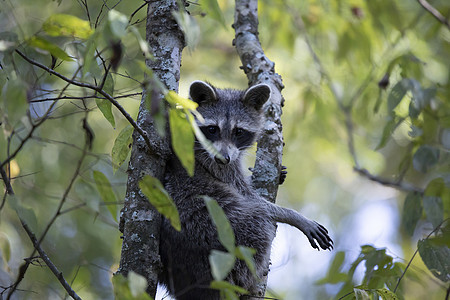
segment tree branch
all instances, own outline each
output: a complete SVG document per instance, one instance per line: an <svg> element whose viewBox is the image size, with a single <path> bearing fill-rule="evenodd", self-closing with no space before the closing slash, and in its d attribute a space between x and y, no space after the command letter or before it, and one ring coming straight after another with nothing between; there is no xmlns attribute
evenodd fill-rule
<svg viewBox="0 0 450 300"><path fill-rule="evenodd" d="M6 172L3 168L0 168L0 174L2 178L5 185L7 195L13 195L14 193L11 185L10 180ZM2 204L0 207L0 210L2 206L3 208L3 201Z"/></svg>
<svg viewBox="0 0 450 300"><path fill-rule="evenodd" d="M266 121L262 136L257 142L256 162L253 170L252 181L253 185L260 195L264 197L267 201L275 202L278 189L281 167L283 143L281 117L284 100L281 91L284 87L282 81L281 76L275 72L274 63L268 59L263 50L259 41L258 34L258 29L257 0L236 0L235 5L235 20L233 27L235 30L235 38L234 43L239 56L243 65L241 68L243 69L248 78L250 86L258 83L263 83L268 84L271 88L271 97L264 107Z"/></svg>
<svg viewBox="0 0 450 300"><path fill-rule="evenodd" d="M167 134L165 138L160 137L153 122L152 116L145 99L150 93L153 107L163 99L163 95L157 91L151 80L144 90L137 120L138 125L147 131L154 146L155 152L150 153L137 135L133 133L133 143L129 166L127 189L124 206L121 212L120 223L120 230L123 234L123 242L119 269L118 273L125 275L132 271L144 276L147 280L148 285L147 292L153 297L155 296L160 266L159 247L159 236L161 217L140 190L139 181L143 176L148 174L163 182L166 163L167 159L171 153ZM173 17L172 12L178 9L176 0L157 0L148 2L146 37L155 59L146 61L147 66L152 69L155 76L170 90L178 91L178 84L180 75L181 53L184 47L184 35Z"/></svg>
<svg viewBox="0 0 450 300"><path fill-rule="evenodd" d="M419 193L423 195L424 194L424 190L400 181L394 181L376 176L370 173L368 170L355 167L354 166L354 171L355 171L360 175L365 177L372 181L379 183L379 184L391 187L408 192L415 192Z"/></svg>
<svg viewBox="0 0 450 300"><path fill-rule="evenodd" d="M436 9L429 3L425 0L418 0L419 4L434 17L440 22L445 25L446 25L449 30L450 28L450 24L448 20Z"/></svg>
<svg viewBox="0 0 450 300"><path fill-rule="evenodd" d="M42 248L37 240L35 235L24 221L20 220L23 227L40 256L40 257L46 264L70 296L74 299L81 300L81 299L66 280L63 275L53 263L50 259L46 253Z"/></svg>
<svg viewBox="0 0 450 300"><path fill-rule="evenodd" d="M258 15L257 11L258 5L258 0L235 0L235 20L233 26L235 30L235 37L234 44L243 65L242 68L247 76L250 86L259 83L264 83L270 86L271 90L271 95L270 100L264 105L265 121L263 133L257 142L257 147L255 165L252 171L252 185L260 195L268 201L275 202L279 184L282 165L282 154L284 143L283 141L281 120L282 108L284 101L281 91L284 87L281 76L275 72L274 63L265 55L258 38ZM267 284L267 276L269 269L269 265L266 265L267 272L259 285L251 288L250 293L253 296L249 299L257 299L264 296ZM268 257L267 262L271 261ZM268 254L270 257L270 250Z"/></svg>
<svg viewBox="0 0 450 300"><path fill-rule="evenodd" d="M50 101L69 100L75 100L96 99L106 99L105 97L101 97L96 95L89 95L85 96L69 96L55 97L41 98L33 100L30 100L30 103L37 103ZM120 95L113 97L116 99L132 97L137 96L142 96L142 92L135 92L137 93L132 93Z"/></svg>

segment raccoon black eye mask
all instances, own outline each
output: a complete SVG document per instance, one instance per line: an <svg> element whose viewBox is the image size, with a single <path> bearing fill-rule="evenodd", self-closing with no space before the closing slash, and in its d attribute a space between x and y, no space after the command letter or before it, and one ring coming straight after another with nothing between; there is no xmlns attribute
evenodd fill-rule
<svg viewBox="0 0 450 300"><path fill-rule="evenodd" d="M247 246L256 250L254 257L257 277L256 279L245 264L238 260L226 280L233 284L252 290L267 270L270 247L276 231L276 222L286 223L299 229L305 234L314 249L332 249L332 241L324 227L316 222L308 219L297 212L266 201L257 194L244 174L241 163L243 153L258 139L264 120L262 106L270 97L270 86L263 84L256 85L244 91L229 89L219 89L206 82L194 81L190 87L190 98L199 104L197 111L204 117L204 123L198 122L201 131L213 144L223 158L219 159L199 145L195 146L195 167L194 176L189 177L176 156L171 157L166 167L165 188L173 199L179 212L182 228L180 232L175 231L167 220L163 220L161 231L160 253L163 266L160 276L160 281L176 299L220 299L219 291L208 288L212 278L208 257L212 250L225 250L218 238L216 229L211 220L202 196L208 196L216 200L224 211L233 229L237 245Z"/></svg>

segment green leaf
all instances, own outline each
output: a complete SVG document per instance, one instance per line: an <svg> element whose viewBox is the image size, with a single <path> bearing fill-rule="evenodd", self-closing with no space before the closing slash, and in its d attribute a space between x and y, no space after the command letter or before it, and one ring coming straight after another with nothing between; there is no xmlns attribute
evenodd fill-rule
<svg viewBox="0 0 450 300"><path fill-rule="evenodd" d="M256 255L256 251L255 249L243 246L237 246L236 249L235 253L236 257L244 261L252 273L255 278L257 277L255 264L254 257L255 253Z"/></svg>
<svg viewBox="0 0 450 300"><path fill-rule="evenodd" d="M0 32L0 52L12 51L14 47L18 44L18 37L16 33L7 31L2 31L4 32Z"/></svg>
<svg viewBox="0 0 450 300"><path fill-rule="evenodd" d="M349 291L352 291L354 287L354 286L353 282L349 281L346 281L342 286L337 294L335 298L338 299L345 299L345 297L349 296ZM352 298L351 298L352 300L354 299Z"/></svg>
<svg viewBox="0 0 450 300"><path fill-rule="evenodd" d="M388 96L388 112L390 112L394 110L398 105L406 94L409 89L410 85L408 79L404 79L400 81L393 87Z"/></svg>
<svg viewBox="0 0 450 300"><path fill-rule="evenodd" d="M126 300L133 299L131 292L129 288L127 278L120 274L117 273L113 275L111 279L114 290L115 299L122 299Z"/></svg>
<svg viewBox="0 0 450 300"><path fill-rule="evenodd" d="M53 36L65 36L74 37L82 39L87 39L94 32L90 27L89 21L86 21L74 16L65 14L54 14L47 19L43 24L42 28L48 35Z"/></svg>
<svg viewBox="0 0 450 300"><path fill-rule="evenodd" d="M210 286L212 289L223 290L227 289L238 293L241 294L248 294L248 291L243 288L232 284L226 281L217 281L217 280L211 282Z"/></svg>
<svg viewBox="0 0 450 300"><path fill-rule="evenodd" d="M1 126L7 125L12 127L16 126L23 116L25 116L28 108L26 94L25 82L24 82L14 74L9 80L7 80L2 89L0 98L1 102L0 110L5 114L6 122ZM12 98L15 101L11 101Z"/></svg>
<svg viewBox="0 0 450 300"><path fill-rule="evenodd" d="M376 290L377 294L383 299L381 300L397 300L399 299L397 295L393 292L385 288L381 288Z"/></svg>
<svg viewBox="0 0 450 300"><path fill-rule="evenodd" d="M447 245L439 246L433 244L431 239L424 239L418 241L418 245L419 253L423 261L427 267L432 273L436 277L442 281L446 282L450 281L450 250Z"/></svg>
<svg viewBox="0 0 450 300"><path fill-rule="evenodd" d="M233 254L216 250L212 250L209 256L209 260L212 274L214 279L219 281L225 279L234 266L236 258Z"/></svg>
<svg viewBox="0 0 450 300"><path fill-rule="evenodd" d="M235 238L233 230L230 223L221 207L220 207L216 201L211 198L207 196L202 197L205 202L206 206L214 224L217 228L219 240L223 246L227 249L227 251L231 253L235 253Z"/></svg>
<svg viewBox="0 0 450 300"><path fill-rule="evenodd" d="M397 122L394 118L390 118L390 120L386 123L384 128L383 130L382 137L380 141L376 147L375 150L379 150L383 148L387 143L389 139L389 138L397 127L398 127L403 120L403 118L401 121Z"/></svg>
<svg viewBox="0 0 450 300"><path fill-rule="evenodd" d="M443 219L443 203L441 198L440 197L430 196L424 196L423 202L425 214L426 214L427 219L433 226L435 228L440 224L442 223Z"/></svg>
<svg viewBox="0 0 450 300"><path fill-rule="evenodd" d="M92 74L93 66L97 66L97 64L95 58L95 54L96 46L98 42L98 38L99 34L95 33L87 40L85 49L83 57L82 74L84 75L89 72L91 72Z"/></svg>
<svg viewBox="0 0 450 300"><path fill-rule="evenodd" d="M136 27L132 26L133 27L130 27L132 33L133 33L137 40L140 48L142 52L143 52L146 59L150 59L154 57L153 56L151 53L150 48L148 44L141 36L141 35Z"/></svg>
<svg viewBox="0 0 450 300"><path fill-rule="evenodd" d="M0 243L1 255L4 259L6 264L7 263L8 263L11 257L11 243L7 235L1 232L0 233Z"/></svg>
<svg viewBox="0 0 450 300"><path fill-rule="evenodd" d="M218 4L217 0L203 0L202 2L202 6L210 17L217 21L226 29L227 29L224 16Z"/></svg>
<svg viewBox="0 0 450 300"><path fill-rule="evenodd" d="M114 116L112 112L112 105L110 101L106 99L95 99L97 106L100 110L109 123L111 124L114 129L115 126L115 121Z"/></svg>
<svg viewBox="0 0 450 300"><path fill-rule="evenodd" d="M104 116L112 126L114 129L115 125L115 121L114 116L112 112L112 103L107 99L100 99L96 98L96 102L97 106ZM103 89L107 93L112 96L113 94L114 86L114 82L111 74L109 73L107 76Z"/></svg>
<svg viewBox="0 0 450 300"><path fill-rule="evenodd" d="M432 245L437 246L447 246L447 248L450 244L450 222L444 222L442 226L438 229L440 229L440 234L432 238L429 238L430 242Z"/></svg>
<svg viewBox="0 0 450 300"><path fill-rule="evenodd" d="M105 203L113 218L117 221L117 200L109 180L108 179L102 172L95 170L93 172L93 177L96 184L97 189L101 197L103 202Z"/></svg>
<svg viewBox="0 0 450 300"><path fill-rule="evenodd" d="M413 235L417 223L420 219L422 215L423 210L422 205L422 200L420 194L412 192L410 192L406 197L404 204L402 215L402 224L405 231L411 236Z"/></svg>
<svg viewBox="0 0 450 300"><path fill-rule="evenodd" d="M111 31L111 32L116 39L121 39L127 34L128 19L125 15L113 9L109 11L108 15L109 27Z"/></svg>
<svg viewBox="0 0 450 300"><path fill-rule="evenodd" d="M185 40L189 50L193 52L200 39L200 28L197 23L196 20L185 11L172 11L173 16L182 30L184 34Z"/></svg>
<svg viewBox="0 0 450 300"><path fill-rule="evenodd" d="M345 252L341 251L338 251L335 255L334 259L330 265L327 275L327 276L321 279L316 282L318 284L324 284L329 283L334 284L347 281L350 277L345 273L340 272L340 270L345 259Z"/></svg>
<svg viewBox="0 0 450 300"><path fill-rule="evenodd" d="M425 190L424 196L434 196L439 197L444 200L442 201L447 204L447 201L450 201L450 188L447 187L445 183L444 178L440 177L438 177L429 182ZM445 200L443 199L448 198Z"/></svg>
<svg viewBox="0 0 450 300"><path fill-rule="evenodd" d="M112 164L114 172L116 172L126 159L131 149L132 143L132 138L133 128L131 125L127 125L127 126L123 128L117 137L112 148L111 152Z"/></svg>
<svg viewBox="0 0 450 300"><path fill-rule="evenodd" d="M417 109L417 108L414 101L411 101L409 107L409 117L412 119L417 119L419 116L421 112L421 110Z"/></svg>
<svg viewBox="0 0 450 300"><path fill-rule="evenodd" d="M128 274L128 285L131 293L134 298L139 297L143 297L141 296L146 295L147 281L145 277L136 273L132 271L131 270Z"/></svg>
<svg viewBox="0 0 450 300"><path fill-rule="evenodd" d="M368 292L362 289L354 288L353 290L355 294L355 299L358 300L370 300L370 296L369 296Z"/></svg>
<svg viewBox="0 0 450 300"><path fill-rule="evenodd" d="M335 255L335 256L329 268L329 273L335 273L339 272L343 263L345 259L345 252L343 251L338 251Z"/></svg>
<svg viewBox="0 0 450 300"><path fill-rule="evenodd" d="M172 145L175 153L179 159L181 163L186 170L188 172L189 176L193 176L194 172L195 161L194 156L194 144L195 140L193 132L190 123L186 117L186 112L177 109L169 108L169 118L171 135Z"/></svg>
<svg viewBox="0 0 450 300"><path fill-rule="evenodd" d="M419 147L415 153L413 157L413 165L416 170L420 172L425 173L427 172L429 168L433 167L434 165L438 163L439 159L440 153L439 149L426 145L422 145L424 146Z"/></svg>
<svg viewBox="0 0 450 300"><path fill-rule="evenodd" d="M108 73L103 87L103 90L109 94L111 96L115 95L114 94L114 91L115 83L113 78L111 74L112 73Z"/></svg>
<svg viewBox="0 0 450 300"><path fill-rule="evenodd" d="M94 188L92 184L88 183L85 180L81 179L75 183L74 191L79 198L84 200L88 208L97 214L99 213L100 209L100 200L97 193L96 188Z"/></svg>
<svg viewBox="0 0 450 300"><path fill-rule="evenodd" d="M140 180L139 185L140 188L149 201L158 211L160 213L170 221L172 226L178 231L182 230L178 212L176 207L173 201L159 180L149 175L146 175Z"/></svg>
<svg viewBox="0 0 450 300"><path fill-rule="evenodd" d="M154 299L145 292L147 285L147 281L143 276L139 275L132 271L130 271L127 278L120 274L114 274L112 278L112 282L114 290L115 299L126 300L149 300Z"/></svg>
<svg viewBox="0 0 450 300"><path fill-rule="evenodd" d="M194 132L195 136L200 144L202 145L202 147L212 155L220 159L224 159L222 155L214 146L211 141L206 138L196 122L194 116L191 114L187 114L188 119L191 125Z"/></svg>
<svg viewBox="0 0 450 300"><path fill-rule="evenodd" d="M176 92L172 91L167 91L169 92L165 95L165 99L174 107L178 106L179 105L183 108L185 109L194 110L198 107L198 103L195 102L189 99L179 96Z"/></svg>
<svg viewBox="0 0 450 300"><path fill-rule="evenodd" d="M25 222L32 231L36 231L38 223L36 215L33 209L23 206L18 200L15 196L9 196L10 198L8 202L9 202L12 207L13 207L20 219L21 220Z"/></svg>
<svg viewBox="0 0 450 300"><path fill-rule="evenodd" d="M73 59L63 50L56 45L40 37L34 36L27 41L30 46L48 52L55 57L65 61L73 61Z"/></svg>
<svg viewBox="0 0 450 300"><path fill-rule="evenodd" d="M436 90L432 88L424 89L423 89L421 85L418 81L413 79L409 79L411 92L412 92L412 102L416 110L420 111L428 105L431 99L435 96L436 92Z"/></svg>

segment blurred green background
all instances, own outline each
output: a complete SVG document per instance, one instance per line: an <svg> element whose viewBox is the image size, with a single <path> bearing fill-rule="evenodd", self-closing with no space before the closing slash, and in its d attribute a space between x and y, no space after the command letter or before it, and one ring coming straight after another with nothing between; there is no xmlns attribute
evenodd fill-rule
<svg viewBox="0 0 450 300"><path fill-rule="evenodd" d="M372 174L395 182L399 179L423 191L432 180L442 178L446 185L442 193L441 218L448 218L450 171L450 92L449 83L450 31L415 1L303 1L261 0L259 4L259 31L262 47L283 79L285 104L282 118L285 143L283 165L287 166L288 176L278 193L278 203L295 209L328 228L335 243L334 252L318 252L312 249L302 233L282 224L272 247L272 264L268 287L269 295L281 299L336 299L345 281L316 285L317 281L325 277L335 254L340 250L346 254L339 272L346 273L360 254L361 246L368 244L381 248L397 262L407 265L417 247L417 243L434 229L431 214L421 213L416 227L405 231L403 208L407 192L371 181L353 171L356 156L358 165ZM82 299L113 299L111 277L118 267L121 245L117 222L126 187L126 163L114 174L110 154L116 137L128 122L113 108L116 123L114 129L98 109L93 99L86 99L85 104L79 99L60 99L48 119L34 133L11 163L10 168L15 197L7 197L0 213L0 293L15 280L19 267L33 249L13 208L13 202L33 211L26 219L38 237L54 213L75 171L85 140L82 121L87 112L89 124L96 136L63 208L63 212L52 226L42 246ZM186 97L189 85L194 79L207 80L219 87L247 88L247 81L232 43L234 3L228 0L218 0L226 27L207 14L210 2L201 0L188 6L194 21L187 28L187 33L197 45L184 50L179 94ZM0 136L0 163L20 145L30 128L27 109L34 120L44 114L51 102L30 102L57 96L66 83L30 65L7 47L0 42L1 129ZM38 51L26 42L33 36L43 36L42 25L47 18L56 13L70 14L89 21L92 27L106 22L108 11L113 8L128 17L141 5L143 1L71 1L19 0L2 2L0 10L0 41L10 41L29 56L47 66L52 64L48 51ZM120 68L113 75L115 96L141 92L144 77L138 61L144 61L136 38L130 33L123 38L124 52ZM434 277L417 254L401 285L401 299L444 299L448 285ZM63 289L41 261L35 260L15 295L16 299L67 299ZM69 38L45 37L72 56L75 60L56 64L55 70L70 78L82 62L86 49L84 41ZM115 200L106 205L98 192L93 175L95 169L105 174L114 190ZM406 91L393 108L393 86L405 79L418 84ZM140 95L119 98L120 103L135 119L140 102ZM131 20L145 37L145 9L141 9ZM71 86L65 92L65 96L82 97L93 95L90 91ZM360 264L353 278L353 287L362 284L366 266ZM450 12L450 3L443 1L430 1L444 16ZM414 155L421 146L433 147L431 153L422 160ZM411 107L420 92L425 95L414 116ZM349 129L354 143L354 156L349 150ZM99 68L84 79L91 80L103 71ZM98 38L98 49L108 48L108 43ZM389 81L388 85L378 84L387 72ZM250 166L255 154L250 153L247 160ZM323 67L314 60L310 46Z"/></svg>

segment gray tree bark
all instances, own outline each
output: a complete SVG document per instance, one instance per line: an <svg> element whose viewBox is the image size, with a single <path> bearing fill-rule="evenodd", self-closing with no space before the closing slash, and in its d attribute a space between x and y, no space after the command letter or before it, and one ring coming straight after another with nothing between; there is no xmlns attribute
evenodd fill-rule
<svg viewBox="0 0 450 300"><path fill-rule="evenodd" d="M118 272L126 276L130 270L142 275L149 281L148 293L153 297L156 292L158 271L160 267L159 242L160 215L151 205L139 189L138 182L145 175L149 174L162 181L167 157L171 154L168 140L158 135L147 106L144 102L145 95L143 95L137 122L147 133L151 142L151 150L147 147L142 137L137 133L133 133L133 147L128 170L129 174L124 207L121 212L120 229L123 234L123 242L120 265ZM280 174L283 143L281 120L282 104L284 100L280 92L283 87L281 78L274 70L274 64L265 56L258 39L257 0L236 0L235 28L236 36L234 41L250 85L265 83L271 87L272 93L271 99L265 106L266 122L262 137L258 140L257 157L252 177L252 183L263 198L274 203L277 194ZM156 60L148 60L147 64L164 84L171 90L178 91L178 83L180 74L181 52L184 46L184 36L171 14L171 10L177 10L176 1L172 0L149 1L147 25L147 39ZM261 285L251 292L253 295L264 296L267 277ZM160 94L152 95L152 102L155 96L162 98ZM143 94L155 91L148 89Z"/></svg>
<svg viewBox="0 0 450 300"><path fill-rule="evenodd" d="M284 142L283 142L281 118L282 108L284 101L281 91L284 87L280 75L275 72L274 63L268 59L263 50L259 41L258 34L258 0L235 0L235 20L233 26L235 30L235 38L234 43L242 63L242 68L247 76L250 86L260 83L264 83L270 86L272 91L270 100L264 106L266 121L264 126L263 133L257 143L257 148L255 165L252 171L252 184L259 194L268 201L275 202L277 194L282 165L282 153ZM262 280L261 284L251 291L251 295L256 295L259 300L265 293L269 268L268 264L266 276Z"/></svg>
<svg viewBox="0 0 450 300"><path fill-rule="evenodd" d="M162 181L164 176L166 161L171 153L168 140L159 136L154 125L149 109L144 100L147 93L152 93L152 107L159 107L154 103L162 100L163 95L154 89L154 85L150 84L144 90L137 120L138 125L146 131L151 143L151 150L147 147L141 135L135 131L133 135L133 146L129 163L127 189L124 206L121 212L120 223L120 229L123 234L123 241L120 264L118 272L126 276L130 270L146 277L148 284L148 292L153 298L156 293L159 269L161 265L159 254L159 237L161 216L150 204L139 188L139 181L143 176L148 174ZM184 36L172 15L172 10L178 10L176 0L152 0L148 4L146 31L146 39L152 50L155 59L146 61L147 65L168 89L178 92L178 86L180 74L181 54L184 47Z"/></svg>

